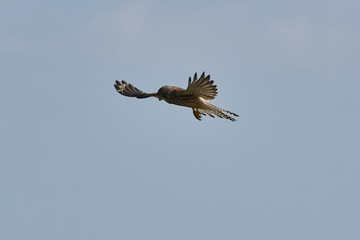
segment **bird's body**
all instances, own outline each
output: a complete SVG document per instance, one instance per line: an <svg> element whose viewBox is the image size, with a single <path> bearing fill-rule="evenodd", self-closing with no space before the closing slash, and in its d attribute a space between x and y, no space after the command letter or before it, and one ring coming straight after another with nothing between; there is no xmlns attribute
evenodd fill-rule
<svg viewBox="0 0 360 240"><path fill-rule="evenodd" d="M217 95L217 87L213 84L213 80L210 81L210 75L205 77L204 71L198 80L196 72L192 82L189 76L188 87L185 89L175 86L164 86L159 89L157 93L145 93L138 89L132 85L123 81L121 83L117 80L114 86L119 93L125 96L132 97L142 98L153 97L166 101L167 103L192 108L194 116L199 120L201 120L201 115L208 115L212 117L215 115L221 118L225 118L235 122L236 119L228 115L232 115L238 117L238 115L229 111L222 109L210 104L210 100L214 100Z"/></svg>

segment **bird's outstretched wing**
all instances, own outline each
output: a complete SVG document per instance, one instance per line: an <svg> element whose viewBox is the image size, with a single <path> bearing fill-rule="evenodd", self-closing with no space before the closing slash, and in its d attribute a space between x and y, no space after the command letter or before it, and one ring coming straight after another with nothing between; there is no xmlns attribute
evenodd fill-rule
<svg viewBox="0 0 360 240"><path fill-rule="evenodd" d="M186 95L192 95L197 97L201 97L206 100L214 100L216 97L218 92L217 91L217 86L213 84L215 82L212 80L210 80L210 74L205 77L205 73L204 71L198 80L197 77L197 73L195 73L193 78L192 81L190 76L188 82L188 86L187 88L183 94Z"/></svg>
<svg viewBox="0 0 360 240"><path fill-rule="evenodd" d="M156 93L146 93L138 89L131 84L126 82L122 80L121 83L117 80L116 81L114 85L115 89L121 94L125 96L131 97L142 98L146 98L150 97L155 96L158 94Z"/></svg>

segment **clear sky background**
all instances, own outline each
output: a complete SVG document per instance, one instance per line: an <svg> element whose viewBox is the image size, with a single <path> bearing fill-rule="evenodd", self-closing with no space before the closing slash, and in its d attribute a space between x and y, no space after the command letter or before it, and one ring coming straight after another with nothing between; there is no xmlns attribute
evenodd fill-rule
<svg viewBox="0 0 360 240"><path fill-rule="evenodd" d="M360 107L360 1L305 1L50 1L0 0L0 239L72 240L113 239L195 240L240 239L360 239ZM200 122L193 117L191 109L170 105L153 98L141 100L120 96L112 86L116 79L128 81L143 91L151 92L166 84L186 87L189 76L203 71L211 75L219 89L219 95L214 104L239 114L238 122L206 117Z"/></svg>

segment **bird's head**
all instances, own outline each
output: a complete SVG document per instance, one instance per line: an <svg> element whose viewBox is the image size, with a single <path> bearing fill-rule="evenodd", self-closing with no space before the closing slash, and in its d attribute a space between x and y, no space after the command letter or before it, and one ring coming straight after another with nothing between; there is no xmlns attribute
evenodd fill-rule
<svg viewBox="0 0 360 240"><path fill-rule="evenodd" d="M170 97L171 89L170 90L169 86L164 86L160 88L157 93L157 98L158 96L159 101L164 100L165 100Z"/></svg>

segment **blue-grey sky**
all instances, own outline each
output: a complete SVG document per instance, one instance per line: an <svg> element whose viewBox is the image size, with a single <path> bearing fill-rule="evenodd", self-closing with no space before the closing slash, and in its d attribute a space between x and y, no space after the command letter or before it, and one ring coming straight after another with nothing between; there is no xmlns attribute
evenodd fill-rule
<svg viewBox="0 0 360 240"><path fill-rule="evenodd" d="M334 1L117 1L47 1L1 0L0 5L0 147L0 239L72 240L111 239L176 239L230 239L360 239L360 149L360 66L360 2L348 0ZM112 86L115 80L126 80L144 91L153 92L163 85L186 87L189 76L204 71L212 76L219 89L219 95L214 104L239 114L238 122L206 117L200 122L195 119L190 109L167 104L154 99L137 100L119 95Z"/></svg>

